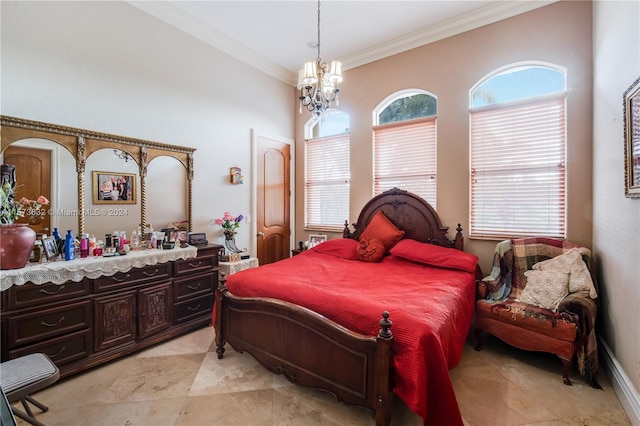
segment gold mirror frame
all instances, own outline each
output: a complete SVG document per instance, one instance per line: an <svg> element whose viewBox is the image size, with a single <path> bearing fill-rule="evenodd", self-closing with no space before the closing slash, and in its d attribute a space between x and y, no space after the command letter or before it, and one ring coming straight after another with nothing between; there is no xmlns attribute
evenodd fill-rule
<svg viewBox="0 0 640 426"><path fill-rule="evenodd" d="M623 99L624 103L623 110L624 141L625 167L624 171L625 179L625 197L640 198L640 76L632 84L623 94Z"/></svg>
<svg viewBox="0 0 640 426"><path fill-rule="evenodd" d="M187 169L187 211L188 229L192 231L192 193L193 171L193 155L195 148L172 145L70 127L0 115L0 125L1 153L14 142L24 139L37 138L49 140L58 144L68 150L76 161L76 169L78 176L78 203L77 207L79 212L85 212L85 166L87 157L99 149L118 149L129 153L139 165L141 202L141 215L140 222L143 226L147 225L146 200L146 181L147 167L150 161L159 156L168 156L176 159ZM79 234L85 233L85 220L83 214L78 214L78 224Z"/></svg>

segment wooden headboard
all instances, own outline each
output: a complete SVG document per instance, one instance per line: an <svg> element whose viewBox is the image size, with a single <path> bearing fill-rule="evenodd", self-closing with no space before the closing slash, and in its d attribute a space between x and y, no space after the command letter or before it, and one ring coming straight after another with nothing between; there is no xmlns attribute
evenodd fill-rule
<svg viewBox="0 0 640 426"><path fill-rule="evenodd" d="M412 193L396 188L392 188L371 199L362 209L358 218L357 223L353 224L354 229L352 233L346 220L343 234L345 238L359 239L366 226L377 212L381 211L400 229L405 231L404 238L463 250L464 244L461 225L457 225L455 238L451 241L447 236L448 227L443 226L437 213L430 204L420 197Z"/></svg>

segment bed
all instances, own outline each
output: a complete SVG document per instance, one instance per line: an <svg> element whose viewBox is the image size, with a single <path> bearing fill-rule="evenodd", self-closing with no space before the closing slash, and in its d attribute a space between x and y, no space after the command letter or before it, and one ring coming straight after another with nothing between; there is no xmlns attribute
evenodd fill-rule
<svg viewBox="0 0 640 426"><path fill-rule="evenodd" d="M399 397L429 425L450 425L463 424L448 372L459 362L473 316L475 297L475 278L480 276L476 256L463 252L463 238L459 224L454 239L450 240L436 212L426 201L411 193L395 188L373 198L363 208L352 232L345 223L344 238L330 240L289 259L220 278L212 319L215 326L218 358L223 358L227 341L237 351L249 353L267 368L297 384L323 389L332 393L343 403L363 406L372 410L377 425L389 425L392 392ZM381 215L390 221L401 235L379 262L361 261L362 247Z"/></svg>

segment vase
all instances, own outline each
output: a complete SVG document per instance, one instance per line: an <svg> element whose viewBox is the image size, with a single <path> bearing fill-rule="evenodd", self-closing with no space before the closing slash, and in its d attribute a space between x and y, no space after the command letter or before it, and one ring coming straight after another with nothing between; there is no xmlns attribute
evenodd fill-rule
<svg viewBox="0 0 640 426"><path fill-rule="evenodd" d="M18 269L24 267L27 263L34 245L36 238L36 233L26 224L0 224L0 270Z"/></svg>
<svg viewBox="0 0 640 426"><path fill-rule="evenodd" d="M235 235L234 233L230 233L224 232L225 238L225 246L230 253L241 253L246 251L246 249L241 249L237 248L235 241Z"/></svg>

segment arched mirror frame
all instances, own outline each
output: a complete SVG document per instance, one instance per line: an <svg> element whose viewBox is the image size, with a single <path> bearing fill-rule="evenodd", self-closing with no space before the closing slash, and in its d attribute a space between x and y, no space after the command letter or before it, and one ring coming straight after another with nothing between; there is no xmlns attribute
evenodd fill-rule
<svg viewBox="0 0 640 426"><path fill-rule="evenodd" d="M141 202L141 215L140 222L143 226L148 224L146 209L146 178L148 163L158 156L168 156L176 159L187 169L187 211L188 229L192 230L192 192L193 170L193 156L194 148L165 144L157 142L114 135L76 128L0 115L0 125L1 153L14 142L25 139L36 138L49 140L60 145L69 151L75 160L78 177L78 202L77 207L79 212L85 212L85 166L87 157L99 149L118 149L126 152L132 156L139 166ZM83 214L78 214L78 228L80 234L85 233L85 220Z"/></svg>

